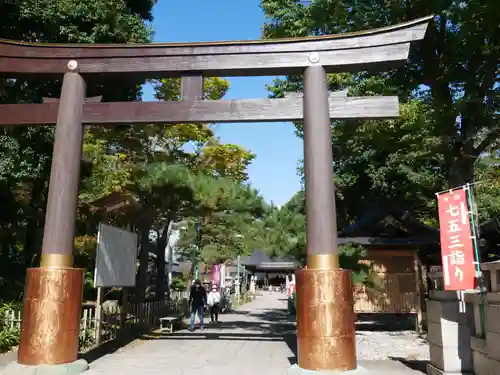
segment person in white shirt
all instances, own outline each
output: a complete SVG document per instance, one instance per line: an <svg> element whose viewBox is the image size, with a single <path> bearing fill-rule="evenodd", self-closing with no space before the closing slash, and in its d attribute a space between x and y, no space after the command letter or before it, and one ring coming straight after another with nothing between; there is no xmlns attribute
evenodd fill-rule
<svg viewBox="0 0 500 375"><path fill-rule="evenodd" d="M215 285L211 287L213 288L212 289L208 295L207 300L207 304L209 305L210 309L211 323L218 323L219 308L221 299L221 296Z"/></svg>

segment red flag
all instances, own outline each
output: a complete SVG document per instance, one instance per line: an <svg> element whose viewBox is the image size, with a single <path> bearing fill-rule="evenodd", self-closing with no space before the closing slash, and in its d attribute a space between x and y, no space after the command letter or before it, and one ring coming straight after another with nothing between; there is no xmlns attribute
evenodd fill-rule
<svg viewBox="0 0 500 375"><path fill-rule="evenodd" d="M219 264L214 264L212 267L210 274L212 285L213 286L214 286L218 289L222 286L220 285L221 279L221 265Z"/></svg>
<svg viewBox="0 0 500 375"><path fill-rule="evenodd" d="M453 191L438 195L438 205L442 262L442 266L445 290L461 290L474 289L476 286L476 275L473 242L467 202L466 189L458 189Z"/></svg>

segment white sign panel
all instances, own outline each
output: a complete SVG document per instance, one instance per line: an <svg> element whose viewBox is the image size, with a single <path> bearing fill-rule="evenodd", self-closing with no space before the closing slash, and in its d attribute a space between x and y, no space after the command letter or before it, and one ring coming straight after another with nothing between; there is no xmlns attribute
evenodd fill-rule
<svg viewBox="0 0 500 375"><path fill-rule="evenodd" d="M96 256L96 262L94 280L94 287L135 287L138 240L138 237L136 233L131 232L112 226L100 223L99 227Z"/></svg>

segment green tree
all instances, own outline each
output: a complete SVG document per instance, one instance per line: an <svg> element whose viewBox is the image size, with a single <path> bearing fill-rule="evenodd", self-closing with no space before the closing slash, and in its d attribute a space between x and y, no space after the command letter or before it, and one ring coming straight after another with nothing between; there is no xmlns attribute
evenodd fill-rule
<svg viewBox="0 0 500 375"><path fill-rule="evenodd" d="M178 124L167 126L153 126L147 127L146 137L141 140L149 145L142 150L148 150L138 163L138 179L140 194L146 198L150 220L145 223L144 235L152 230L156 231L157 265L156 293L158 298L163 298L165 268L165 250L173 224L181 220L192 212L195 190L194 184L198 181L225 176L238 180L247 180L246 169L255 155L236 145L222 144L215 136L211 126L206 124ZM180 79L165 79L155 83L157 99L180 101ZM228 80L215 78L204 79L204 99L215 100L222 98L229 88ZM138 273L138 279L143 285L146 272L146 251L141 251L142 260Z"/></svg>
<svg viewBox="0 0 500 375"><path fill-rule="evenodd" d="M351 222L363 212L369 202L381 201L411 206L422 221L430 221L434 214L433 192L474 181L474 173L479 167L482 154L490 148L498 149L499 130L498 113L499 74L497 62L500 56L499 29L494 16L500 9L500 3L494 0L478 1L440 1L423 0L418 2L375 0L315 0L306 3L293 0L262 0L262 7L267 19L263 34L264 38L332 34L363 30L395 24L431 14L437 15L424 43L413 51L405 68L382 73L362 72L354 74L334 74L329 76L330 89L334 91L348 88L351 95L398 95L402 103L402 117L395 121L350 121L334 122L332 137L335 154L335 171L337 175L339 207L339 217ZM301 78L292 76L276 81L271 90L273 96L281 96L284 92L301 90ZM297 134L302 135L300 123Z"/></svg>
<svg viewBox="0 0 500 375"><path fill-rule="evenodd" d="M186 290L188 284L188 280L184 278L178 277L173 277L171 286L172 290L177 291L182 291Z"/></svg>
<svg viewBox="0 0 500 375"><path fill-rule="evenodd" d="M180 223L180 239L176 250L183 258L191 260L193 255L197 252L197 259L210 264L233 259L238 255L245 255L255 248L260 247L262 238L259 222L264 216L266 205L263 199L256 190L245 184L225 178L209 178L196 178L193 188L195 201L191 215L186 217L184 221ZM201 232L199 238L196 228L197 224Z"/></svg>
<svg viewBox="0 0 500 375"><path fill-rule="evenodd" d="M272 257L280 257L291 258L298 261L301 265L305 265L307 256L306 249L307 248L305 227L306 223L304 192L299 190L283 207L272 207L264 220L263 228L265 233L262 242L267 253ZM368 265L361 261L367 252L361 247L354 244L339 245L339 261L341 268L352 270L352 282L355 284L364 284L368 286L374 287L378 286L379 280Z"/></svg>
<svg viewBox="0 0 500 375"><path fill-rule="evenodd" d="M486 155L483 155L476 163L475 167L476 175L476 179L479 183L474 186L475 199L480 223L485 221L500 214L500 152L496 150Z"/></svg>
<svg viewBox="0 0 500 375"><path fill-rule="evenodd" d="M88 202L117 191L135 197L141 206L141 212L134 215L141 219L136 220L130 217L140 235L139 265L136 286L136 299L143 300L145 296L150 247L150 241L156 242L156 298L163 298L165 281L165 249L174 223L179 221L192 209L193 193L192 187L194 178L198 176L206 178L211 177L228 176L235 179L246 179L246 167L255 156L237 145L224 145L216 138L210 125L201 124L158 125L125 126L114 128L91 127L86 134L86 142L84 148L86 158L92 165L92 171L84 181L81 199ZM165 79L154 82L157 100L180 100L180 79ZM225 94L229 86L227 81L219 78L209 78L204 80L204 99L219 99Z"/></svg>
<svg viewBox="0 0 500 375"><path fill-rule="evenodd" d="M7 290L14 296L21 294L25 269L38 261L44 224L46 199L53 143L53 128L34 126L26 128L2 129L0 135L0 202L4 213L0 222L0 242L2 277ZM34 42L110 43L150 42L151 30L143 21L151 19L152 2L139 0L124 1L120 0L75 1L43 0L39 1L16 0L0 2L0 38ZM40 81L39 77L24 76L15 80L0 78L0 103L41 102L42 97L56 97L60 95L61 80ZM123 80L112 82L88 80L88 96L103 95L106 100L128 100L137 98L140 94L140 81Z"/></svg>

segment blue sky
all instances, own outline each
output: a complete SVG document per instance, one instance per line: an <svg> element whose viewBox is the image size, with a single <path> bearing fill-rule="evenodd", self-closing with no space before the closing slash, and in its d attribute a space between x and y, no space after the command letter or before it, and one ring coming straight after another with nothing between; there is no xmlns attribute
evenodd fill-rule
<svg viewBox="0 0 500 375"><path fill-rule="evenodd" d="M236 1L222 0L187 0L175 1L159 0L154 9L154 16L155 42L181 42L259 39L264 19L259 0L240 0ZM300 188L300 181L296 171L299 160L303 157L302 141L295 136L293 123L246 123L244 124L219 124L215 133L226 143L234 143L249 149L257 155L249 170L250 181L253 187L257 188L267 201L282 205ZM231 88L224 99L266 98L268 94L265 85L272 82L273 77L229 78ZM152 100L152 89L145 88L145 100Z"/></svg>

